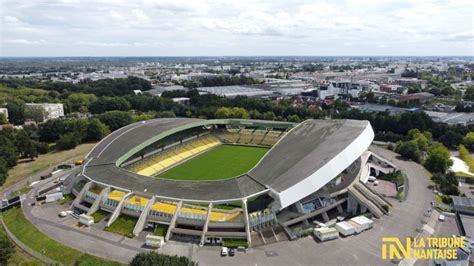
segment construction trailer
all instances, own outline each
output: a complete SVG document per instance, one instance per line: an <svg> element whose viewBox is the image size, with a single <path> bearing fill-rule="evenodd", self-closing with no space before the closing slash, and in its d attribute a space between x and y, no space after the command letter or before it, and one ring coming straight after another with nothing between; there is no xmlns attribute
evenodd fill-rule
<svg viewBox="0 0 474 266"><path fill-rule="evenodd" d="M322 228L315 228L314 231L314 236L321 241L325 241L338 238L339 236L339 232L334 228L324 227L320 227Z"/></svg>
<svg viewBox="0 0 474 266"><path fill-rule="evenodd" d="M344 221L341 221L343 222L336 223L335 227L338 232L343 236L348 236L352 235L356 232L354 226L348 222Z"/></svg>

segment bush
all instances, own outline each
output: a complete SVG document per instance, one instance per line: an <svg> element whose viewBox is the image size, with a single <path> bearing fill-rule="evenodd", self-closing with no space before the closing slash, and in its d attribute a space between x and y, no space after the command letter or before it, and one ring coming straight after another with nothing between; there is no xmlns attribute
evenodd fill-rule
<svg viewBox="0 0 474 266"><path fill-rule="evenodd" d="M247 241L242 239L225 239L223 242L223 246L231 248L244 247L248 247L249 245Z"/></svg>
<svg viewBox="0 0 474 266"><path fill-rule="evenodd" d="M395 171L387 174L383 174L379 176L379 179L386 180L391 182L396 183L397 187L399 187L403 185L404 183L404 178L401 172L399 171Z"/></svg>
<svg viewBox="0 0 474 266"><path fill-rule="evenodd" d="M449 204L448 205L452 203L452 198L446 195L441 195L440 197L442 202L445 204Z"/></svg>
<svg viewBox="0 0 474 266"><path fill-rule="evenodd" d="M401 142L396 148L396 152L400 154L403 158L410 159L414 161L419 163L421 160L421 153L418 147L418 144L414 141L409 141L405 142Z"/></svg>
<svg viewBox="0 0 474 266"><path fill-rule="evenodd" d="M56 149L61 150L66 150L75 148L80 142L81 144L81 138L74 133L72 132L62 135L60 138L56 143Z"/></svg>
<svg viewBox="0 0 474 266"><path fill-rule="evenodd" d="M444 174L453 163L451 159L450 160L451 154L449 151L444 145L440 143L435 144L431 145L428 151L428 155L424 164L424 165L430 172L435 173L440 173Z"/></svg>
<svg viewBox="0 0 474 266"><path fill-rule="evenodd" d="M7 265L7 262L13 253L14 249L12 244L8 238L4 236L0 236L0 265Z"/></svg>
<svg viewBox="0 0 474 266"><path fill-rule="evenodd" d="M466 163L469 168L470 173L471 172L474 172L474 160L465 146L461 144L461 145L458 146L459 155L462 160Z"/></svg>
<svg viewBox="0 0 474 266"><path fill-rule="evenodd" d="M87 140L96 141L100 140L104 137L110 133L110 131L108 127L98 119L94 118L92 119L91 119L88 125L86 133L86 138Z"/></svg>
<svg viewBox="0 0 474 266"><path fill-rule="evenodd" d="M393 151L394 151L395 148L393 144L391 142L389 145L388 143L387 149Z"/></svg>
<svg viewBox="0 0 474 266"><path fill-rule="evenodd" d="M50 147L48 143L42 142L37 142L35 143L37 151L40 154L45 154L49 152L50 152Z"/></svg>
<svg viewBox="0 0 474 266"><path fill-rule="evenodd" d="M7 164L3 158L0 158L0 186L3 185L6 180L8 176L8 169Z"/></svg>
<svg viewBox="0 0 474 266"><path fill-rule="evenodd" d="M184 256L179 256L175 255L173 256L161 254L155 252L143 253L143 252L136 255L130 263L130 266L197 266L197 263Z"/></svg>

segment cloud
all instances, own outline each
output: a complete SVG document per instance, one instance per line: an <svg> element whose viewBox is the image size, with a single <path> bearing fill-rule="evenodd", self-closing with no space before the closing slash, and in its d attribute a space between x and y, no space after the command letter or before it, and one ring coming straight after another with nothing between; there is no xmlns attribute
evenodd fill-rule
<svg viewBox="0 0 474 266"><path fill-rule="evenodd" d="M473 42L474 40L474 32L463 32L461 33L453 34L446 38L442 39L443 41L454 42Z"/></svg>
<svg viewBox="0 0 474 266"><path fill-rule="evenodd" d="M3 42L11 44L29 45L44 45L48 43L44 40L35 40L17 39L8 39Z"/></svg>
<svg viewBox="0 0 474 266"><path fill-rule="evenodd" d="M301 1L279 0L203 1L183 0L141 0L137 1L121 0L64 0L30 1L3 0L0 33L1 55L152 55L349 55L370 55L381 50L389 55L437 55L450 54L473 55L473 39L474 31L472 22L474 2L466 0L434 1L388 0L331 1L327 0Z"/></svg>

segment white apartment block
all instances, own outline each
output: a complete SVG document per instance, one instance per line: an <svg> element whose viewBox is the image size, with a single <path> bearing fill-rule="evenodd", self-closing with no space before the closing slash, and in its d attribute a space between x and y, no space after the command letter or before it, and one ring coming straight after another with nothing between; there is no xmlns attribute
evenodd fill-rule
<svg viewBox="0 0 474 266"><path fill-rule="evenodd" d="M41 108L45 111L45 115L44 119L45 121L51 119L62 117L64 116L64 108L62 103L26 103L26 108Z"/></svg>

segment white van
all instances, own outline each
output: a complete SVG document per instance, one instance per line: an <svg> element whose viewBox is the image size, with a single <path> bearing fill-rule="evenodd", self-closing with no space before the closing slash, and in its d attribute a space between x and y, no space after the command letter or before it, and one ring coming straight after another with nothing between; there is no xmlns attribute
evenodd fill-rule
<svg viewBox="0 0 474 266"><path fill-rule="evenodd" d="M228 248L226 247L222 247L221 252L221 256L227 256L228 254Z"/></svg>

